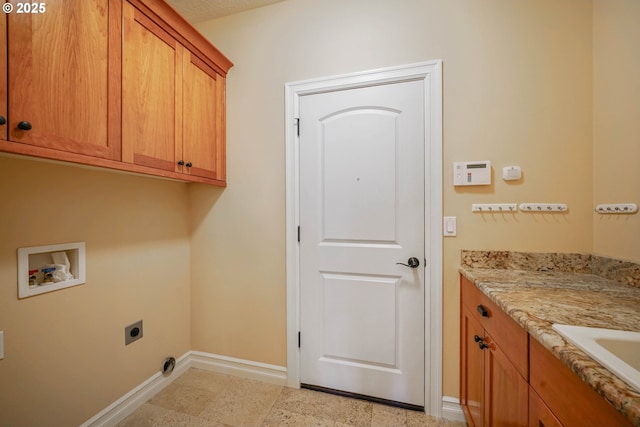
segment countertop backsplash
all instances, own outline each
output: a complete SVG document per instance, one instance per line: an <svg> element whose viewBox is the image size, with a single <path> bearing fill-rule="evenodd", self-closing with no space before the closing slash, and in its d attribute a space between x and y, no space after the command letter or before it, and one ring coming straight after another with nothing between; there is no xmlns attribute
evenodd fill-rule
<svg viewBox="0 0 640 427"><path fill-rule="evenodd" d="M461 250L461 267L532 271L547 272L562 272L584 274L593 274L621 283L640 288L640 264L596 255L569 253L541 253L525 252Z"/></svg>

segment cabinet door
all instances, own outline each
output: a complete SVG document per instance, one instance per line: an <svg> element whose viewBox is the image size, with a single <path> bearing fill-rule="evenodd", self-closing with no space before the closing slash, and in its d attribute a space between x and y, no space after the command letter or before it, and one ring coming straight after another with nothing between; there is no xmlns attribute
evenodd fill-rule
<svg viewBox="0 0 640 427"><path fill-rule="evenodd" d="M121 10L119 1L105 0L51 0L37 4L26 2L11 2L16 10L8 15L8 140L67 152L118 160L120 156L120 46ZM30 13L18 13L18 7L29 8Z"/></svg>
<svg viewBox="0 0 640 427"><path fill-rule="evenodd" d="M225 158L223 125L225 120L222 116L224 109L224 78L220 76L212 69L196 56L187 51L185 56L184 77L184 108L183 123L184 127L183 154L184 160L189 167L185 167L184 172L197 176L225 181L224 162Z"/></svg>
<svg viewBox="0 0 640 427"><path fill-rule="evenodd" d="M482 351L479 347L475 337L484 338L484 331L468 308L464 305L461 306L461 328L460 387L461 403L468 423L470 427L482 427L484 422L482 414L484 389L483 385L484 355Z"/></svg>
<svg viewBox="0 0 640 427"><path fill-rule="evenodd" d="M171 171L179 170L178 161L183 157L175 152L182 148L182 89L184 48L164 30L129 3L124 3L124 28L122 102L123 117L122 138L122 157L125 162Z"/></svg>
<svg viewBox="0 0 640 427"><path fill-rule="evenodd" d="M484 412L485 425L495 427L514 427L519 426L526 427L528 423L528 384L498 345L489 335L485 335L485 342L488 346L484 351L484 395L485 399Z"/></svg>
<svg viewBox="0 0 640 427"><path fill-rule="evenodd" d="M563 424L568 426L597 427L605 426L610 427L629 426L633 424L619 412L566 365L558 359L535 339L530 339L530 385Z"/></svg>
<svg viewBox="0 0 640 427"><path fill-rule="evenodd" d="M529 391L529 427L563 427L562 423L558 420L555 416L534 390L530 386Z"/></svg>
<svg viewBox="0 0 640 427"><path fill-rule="evenodd" d="M6 40L7 19L6 14L2 13L0 16L0 82L7 82L7 49ZM4 123L0 125L0 139L7 139L7 126L6 122L7 118L7 88L6 84L0 83L0 117L4 119ZM1 118L0 122L2 122Z"/></svg>

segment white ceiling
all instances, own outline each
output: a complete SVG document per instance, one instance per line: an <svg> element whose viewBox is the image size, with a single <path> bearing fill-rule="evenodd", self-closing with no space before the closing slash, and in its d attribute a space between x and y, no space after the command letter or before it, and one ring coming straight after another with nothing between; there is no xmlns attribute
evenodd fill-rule
<svg viewBox="0 0 640 427"><path fill-rule="evenodd" d="M217 18L276 3L284 0L167 0L185 19L194 24Z"/></svg>

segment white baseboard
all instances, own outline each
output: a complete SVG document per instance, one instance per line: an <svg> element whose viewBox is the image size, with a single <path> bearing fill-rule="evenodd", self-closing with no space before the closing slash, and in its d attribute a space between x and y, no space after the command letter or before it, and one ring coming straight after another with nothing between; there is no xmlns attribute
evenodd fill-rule
<svg viewBox="0 0 640 427"><path fill-rule="evenodd" d="M287 382L287 371L285 367L256 362L224 356L196 351L192 351L190 357L191 363L191 367L245 378L258 380L269 383L286 386Z"/></svg>
<svg viewBox="0 0 640 427"><path fill-rule="evenodd" d="M158 372L114 402L103 410L84 423L79 427L113 427L141 406L148 400L167 386L185 372L189 367L189 360L190 352L187 352L176 360L176 364L172 373L168 375L164 375L160 372Z"/></svg>
<svg viewBox="0 0 640 427"><path fill-rule="evenodd" d="M169 375L165 376L158 372L84 423L79 427L113 427L141 406L152 397L174 381L190 368L194 368L247 378L284 386L287 386L287 371L284 367L197 351L189 351L177 359L174 371ZM465 421L464 414L457 398L443 396L442 403L442 417L450 420Z"/></svg>
<svg viewBox="0 0 640 427"><path fill-rule="evenodd" d="M176 360L176 364L172 373L166 376L159 372L155 374L90 419L79 427L113 427L141 406L148 400L178 378L190 368L195 368L267 382L280 385L286 385L287 379L287 373L284 367L196 351L189 351Z"/></svg>
<svg viewBox="0 0 640 427"><path fill-rule="evenodd" d="M442 417L449 420L461 421L465 421L464 413L460 404L458 398L451 397L447 396L443 396L442 401Z"/></svg>

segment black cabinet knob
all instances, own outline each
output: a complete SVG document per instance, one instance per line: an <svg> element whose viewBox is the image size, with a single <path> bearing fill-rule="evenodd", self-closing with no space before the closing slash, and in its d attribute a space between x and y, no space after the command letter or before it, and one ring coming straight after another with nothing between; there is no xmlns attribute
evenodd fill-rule
<svg viewBox="0 0 640 427"><path fill-rule="evenodd" d="M483 350L487 348L489 348L489 347L488 343L487 345L483 338L479 337L478 335L474 335L474 341L479 344L478 345L481 350Z"/></svg>
<svg viewBox="0 0 640 427"><path fill-rule="evenodd" d="M482 317L490 317L488 309L482 305L478 305L477 307L477 311L481 314Z"/></svg>
<svg viewBox="0 0 640 427"><path fill-rule="evenodd" d="M187 167L189 168L193 166L191 162L187 162L186 164L186 168Z"/></svg>
<svg viewBox="0 0 640 427"><path fill-rule="evenodd" d="M6 118L4 116L0 116L0 125L5 125L6 123Z"/></svg>
<svg viewBox="0 0 640 427"><path fill-rule="evenodd" d="M182 160L179 160L177 163L178 165L182 166L186 163Z"/></svg>
<svg viewBox="0 0 640 427"><path fill-rule="evenodd" d="M20 121L17 126L19 129L27 131L32 129L32 126L30 122L26 121Z"/></svg>

